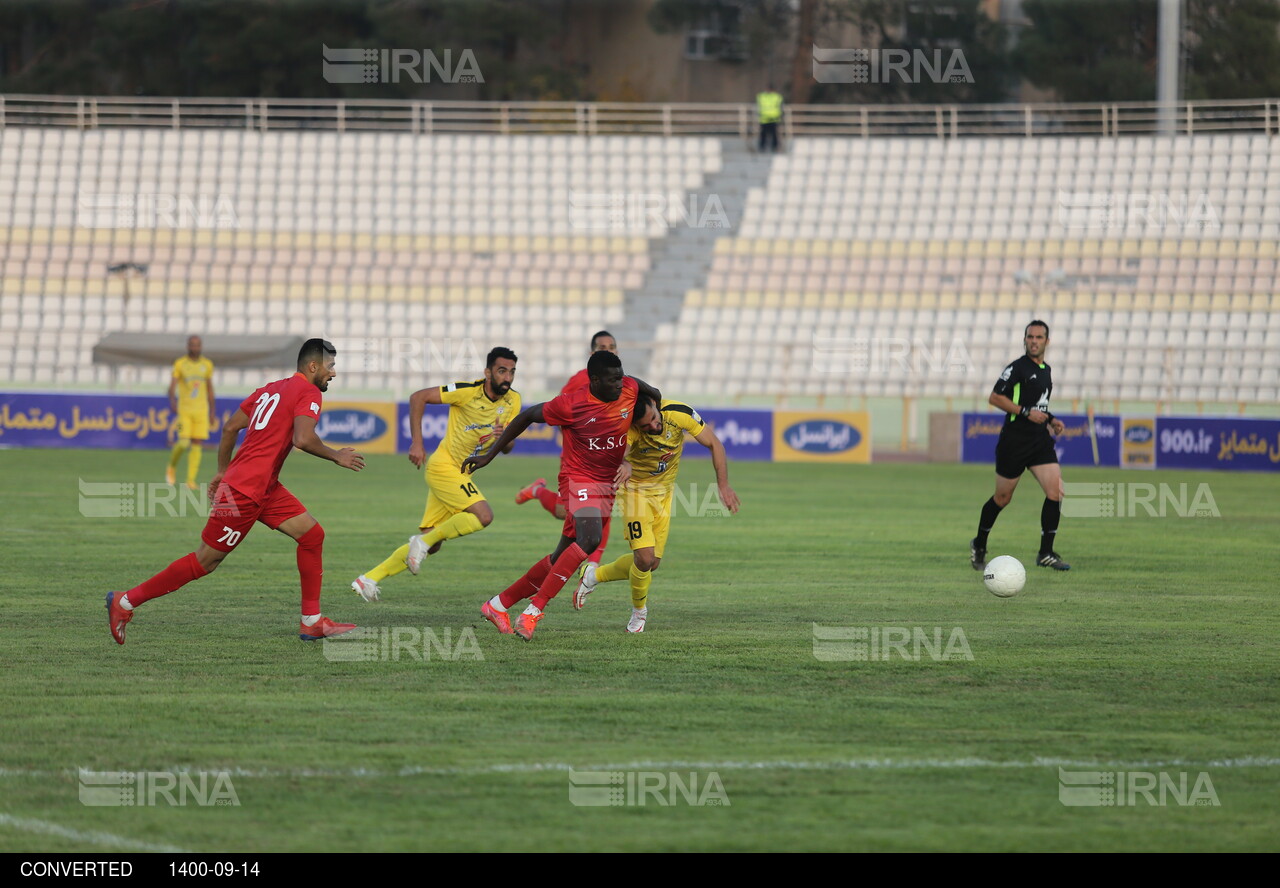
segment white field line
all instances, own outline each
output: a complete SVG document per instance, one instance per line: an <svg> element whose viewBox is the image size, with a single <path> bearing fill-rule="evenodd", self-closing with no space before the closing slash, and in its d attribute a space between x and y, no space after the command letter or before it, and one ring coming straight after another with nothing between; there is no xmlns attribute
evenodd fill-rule
<svg viewBox="0 0 1280 888"><path fill-rule="evenodd" d="M768 760L762 761L725 760L721 761L695 760L638 761L605 763L532 762L461 766L410 765L398 768L254 768L250 767L200 768L189 765L174 765L153 770L162 772L221 774L242 778L280 779L322 777L341 778L384 778L414 776L474 776L492 774L586 771L671 770L714 771L757 771L930 770L1026 769L1063 767L1089 769L1146 771L1170 768L1226 769L1280 767L1280 757L1257 756L1214 760L1188 760L1180 759L1128 761L1046 758L1018 761L1005 761L971 757L948 759L901 759L879 758L821 761ZM0 778L44 778L74 776L82 769L44 770L0 767Z"/></svg>
<svg viewBox="0 0 1280 888"><path fill-rule="evenodd" d="M6 827L46 836L53 836L68 839L76 842L94 844L122 850L167 853L185 853L183 849L172 846L146 842L99 831L83 831L71 829L58 824L42 820L14 817L0 812L0 827Z"/></svg>

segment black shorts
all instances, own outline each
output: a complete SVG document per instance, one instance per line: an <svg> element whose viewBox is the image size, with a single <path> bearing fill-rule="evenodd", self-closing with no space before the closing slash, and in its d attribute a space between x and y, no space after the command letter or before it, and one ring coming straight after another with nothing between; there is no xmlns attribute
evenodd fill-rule
<svg viewBox="0 0 1280 888"><path fill-rule="evenodd" d="M1001 435L996 447L996 473L1001 477L1012 479L1019 478L1027 468L1040 465L1059 463L1052 438L1046 435L1024 438Z"/></svg>

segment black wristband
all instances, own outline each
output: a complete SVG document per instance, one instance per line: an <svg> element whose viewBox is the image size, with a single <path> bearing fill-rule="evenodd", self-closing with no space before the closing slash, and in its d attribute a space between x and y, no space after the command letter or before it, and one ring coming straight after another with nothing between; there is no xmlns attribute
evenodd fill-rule
<svg viewBox="0 0 1280 888"><path fill-rule="evenodd" d="M1023 406L1020 411L1020 415L1024 417L1029 417L1030 410L1031 408Z"/></svg>

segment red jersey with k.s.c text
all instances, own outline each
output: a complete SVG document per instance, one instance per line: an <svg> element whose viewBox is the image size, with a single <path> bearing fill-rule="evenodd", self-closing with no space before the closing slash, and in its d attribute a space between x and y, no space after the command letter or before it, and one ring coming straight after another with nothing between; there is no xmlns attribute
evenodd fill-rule
<svg viewBox="0 0 1280 888"><path fill-rule="evenodd" d="M300 372L291 377L273 382L256 390L242 402L239 409L249 417L242 444L234 456L222 480L239 494L255 502L262 502L277 484L280 470L293 445L294 418L301 416L319 418L322 405L322 395L319 389Z"/></svg>
<svg viewBox="0 0 1280 888"><path fill-rule="evenodd" d="M613 402L602 401L591 394L589 387L570 389L543 405L544 420L549 424L562 427L563 449L561 460L561 474L577 479L612 483L626 452L628 432L631 426L639 387L633 378L624 377L622 394Z"/></svg>

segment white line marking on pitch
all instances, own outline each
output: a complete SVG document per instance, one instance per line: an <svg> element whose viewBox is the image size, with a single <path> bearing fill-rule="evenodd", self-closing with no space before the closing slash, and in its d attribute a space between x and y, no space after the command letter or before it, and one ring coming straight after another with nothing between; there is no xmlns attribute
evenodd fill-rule
<svg viewBox="0 0 1280 888"><path fill-rule="evenodd" d="M99 831L79 831L46 821L33 819L19 818L0 813L0 825L47 836L56 836L78 842L84 842L126 850L168 853L187 853L183 849L172 846L149 843Z"/></svg>
<svg viewBox="0 0 1280 888"><path fill-rule="evenodd" d="M414 765L393 769L365 768L333 769L301 768L197 768L190 766L171 766L157 770L176 773L225 773L232 777L276 779L321 777L356 777L379 778L414 776L468 776L530 772L657 770L801 770L824 771L856 770L1023 769L1066 767L1114 770L1146 770L1175 767L1230 769L1261 767L1280 767L1280 757L1242 757L1216 760L1103 761L1080 759L1039 758L1028 761L1002 761L977 758L937 759L861 759L826 761L635 761L623 763L594 763L538 762L465 766L440 766ZM77 775L81 768L56 771L0 768L0 777L43 778Z"/></svg>

